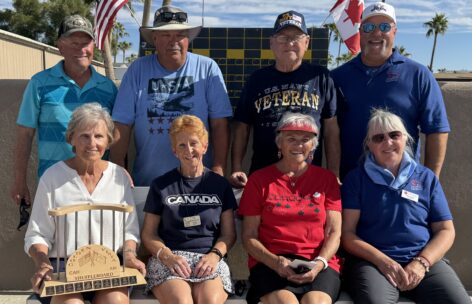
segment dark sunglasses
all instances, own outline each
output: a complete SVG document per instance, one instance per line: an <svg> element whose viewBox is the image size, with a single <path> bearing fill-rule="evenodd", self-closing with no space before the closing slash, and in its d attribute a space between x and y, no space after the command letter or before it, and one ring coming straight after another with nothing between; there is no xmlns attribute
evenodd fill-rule
<svg viewBox="0 0 472 304"><path fill-rule="evenodd" d="M156 21L167 22L169 22L175 20L179 22L186 22L187 20L187 13L183 12L171 13L173 12L162 12L157 16Z"/></svg>
<svg viewBox="0 0 472 304"><path fill-rule="evenodd" d="M386 33L390 31L392 27L389 23L381 23L377 25L373 23L363 23L361 27L364 33L369 33L373 32L377 26L382 33Z"/></svg>
<svg viewBox="0 0 472 304"><path fill-rule="evenodd" d="M370 140L374 143L379 144L377 143L382 143L387 137L393 140L399 140L403 135L404 134L400 131L392 131L392 132L376 134L372 136Z"/></svg>
<svg viewBox="0 0 472 304"><path fill-rule="evenodd" d="M30 210L31 206L29 203L28 205L26 201L23 197L20 202L19 209L20 217L20 221L18 225L17 229L18 231L22 230L20 228L28 223L30 216L30 214L28 210L29 208Z"/></svg>

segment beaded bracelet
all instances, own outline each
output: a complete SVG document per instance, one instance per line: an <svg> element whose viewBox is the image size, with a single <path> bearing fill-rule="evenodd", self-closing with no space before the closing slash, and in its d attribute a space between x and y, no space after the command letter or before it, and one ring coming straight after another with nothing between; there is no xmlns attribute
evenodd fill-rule
<svg viewBox="0 0 472 304"><path fill-rule="evenodd" d="M417 256L419 257L414 257L413 259L414 261L418 261L424 268L426 273L429 272L430 269L428 264L429 263L425 262L425 258L424 258Z"/></svg>

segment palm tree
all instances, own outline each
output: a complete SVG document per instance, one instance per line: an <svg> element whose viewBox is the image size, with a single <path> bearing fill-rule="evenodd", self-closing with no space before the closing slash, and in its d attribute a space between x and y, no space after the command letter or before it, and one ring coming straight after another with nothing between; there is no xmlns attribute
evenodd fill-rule
<svg viewBox="0 0 472 304"><path fill-rule="evenodd" d="M116 59L119 48L118 46L119 44L119 39L124 37L129 36L123 24L115 20L114 24L113 25L111 39L111 49L113 56L113 62L116 63Z"/></svg>
<svg viewBox="0 0 472 304"><path fill-rule="evenodd" d="M399 46L397 46L395 47L399 53L400 54L406 57L410 57L411 55L412 54L407 52L405 47L401 45Z"/></svg>
<svg viewBox="0 0 472 304"><path fill-rule="evenodd" d="M339 32L335 24L336 23L330 23L324 25L329 31L329 42L331 41L331 37L333 33L334 35L334 39L332 39L336 42L339 42L338 49L338 53L336 59L337 66L339 66L339 62L338 58L340 58L341 44L342 46L343 41Z"/></svg>
<svg viewBox="0 0 472 304"><path fill-rule="evenodd" d="M125 63L125 52L131 48L132 44L131 42L123 41L117 44L118 49L122 51L123 52L122 63Z"/></svg>
<svg viewBox="0 0 472 304"><path fill-rule="evenodd" d="M132 63L133 61L137 59L137 55L134 53L133 52L130 56L126 57L126 60L128 64Z"/></svg>
<svg viewBox="0 0 472 304"><path fill-rule="evenodd" d="M448 21L447 17L443 14L436 13L434 17L429 21L424 23L424 26L428 29L426 35L426 37L431 37L429 36L434 35L434 39L432 53L429 68L432 72L433 68L433 63L438 34L444 35L447 30L448 26Z"/></svg>
<svg viewBox="0 0 472 304"><path fill-rule="evenodd" d="M349 61L354 57L356 56L351 53L352 52L347 52L336 58L336 60L338 63L338 64L340 63L344 63Z"/></svg>

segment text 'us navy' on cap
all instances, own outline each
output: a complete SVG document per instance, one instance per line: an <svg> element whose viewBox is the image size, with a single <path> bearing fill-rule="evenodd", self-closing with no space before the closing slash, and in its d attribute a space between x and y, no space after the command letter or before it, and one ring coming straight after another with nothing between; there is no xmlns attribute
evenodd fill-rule
<svg viewBox="0 0 472 304"><path fill-rule="evenodd" d="M289 11L281 14L277 17L277 18L274 25L274 34L289 26L292 26L297 28L301 30L304 34L308 34L307 28L305 22L304 16L302 14L292 10Z"/></svg>

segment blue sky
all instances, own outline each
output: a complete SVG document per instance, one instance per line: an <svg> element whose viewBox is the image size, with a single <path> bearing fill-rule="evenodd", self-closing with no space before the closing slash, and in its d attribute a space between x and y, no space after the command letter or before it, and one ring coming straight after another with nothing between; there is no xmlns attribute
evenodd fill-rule
<svg viewBox="0 0 472 304"><path fill-rule="evenodd" d="M395 44L404 46L408 52L412 54L411 58L425 65L429 64L433 42L433 37L425 38L426 29L423 24L431 19L437 13L445 13L449 21L449 27L445 36L438 36L436 52L434 62L434 69L445 68L449 70L467 70L472 71L472 59L470 55L472 48L472 0L386 0L386 2L394 6L396 10L398 31ZM209 27L272 27L277 14L291 9L299 11L305 15L307 26L321 26L335 0L299 0L295 1L279 0L205 0L204 6L205 10L204 26ZM124 24L127 32L131 35L125 39L133 43L132 49L126 53L126 57L133 52L137 54L137 48L139 44L138 25L127 10L123 9L118 13L118 21ZM190 24L200 25L202 21L202 0L191 0L179 1L173 0L172 4L182 8L188 12ZM143 5L136 0L131 0L136 12L136 19L141 23ZM161 5L162 1L153 0L152 14ZM0 0L0 9L11 5L11 1ZM337 54L337 43L332 43L330 49L331 54ZM366 6L376 1L364 0ZM343 44L341 50L342 54L347 51ZM333 18L329 17L326 22L331 22ZM122 59L120 54L118 60Z"/></svg>

